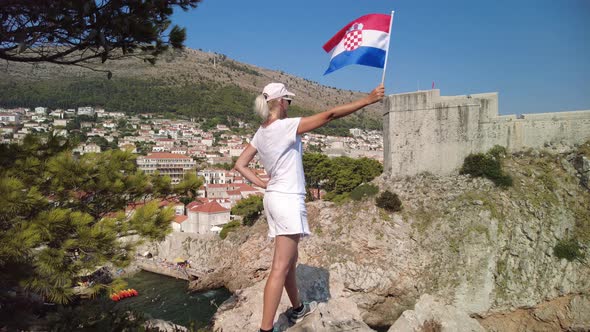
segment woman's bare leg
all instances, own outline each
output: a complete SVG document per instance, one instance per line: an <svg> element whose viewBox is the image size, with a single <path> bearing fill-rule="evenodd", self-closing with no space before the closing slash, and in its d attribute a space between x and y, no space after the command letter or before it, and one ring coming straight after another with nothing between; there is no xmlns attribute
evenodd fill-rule
<svg viewBox="0 0 590 332"><path fill-rule="evenodd" d="M272 329L275 315L280 301L283 289L286 285L285 283L288 275L297 258L298 242L301 235L281 235L275 237L275 247L271 271L266 283L264 293L263 315L261 324L261 328L267 330ZM292 292L292 289L288 292Z"/></svg>
<svg viewBox="0 0 590 332"><path fill-rule="evenodd" d="M297 308L301 303L299 295L299 292L296 281L296 267L297 265L298 253L294 258L288 273L286 277L285 284L285 289L291 302L293 308Z"/></svg>

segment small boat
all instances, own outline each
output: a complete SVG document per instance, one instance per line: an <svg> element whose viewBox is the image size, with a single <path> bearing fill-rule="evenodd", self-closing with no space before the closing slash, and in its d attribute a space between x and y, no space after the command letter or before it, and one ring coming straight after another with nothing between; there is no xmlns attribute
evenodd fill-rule
<svg viewBox="0 0 590 332"><path fill-rule="evenodd" d="M125 289L127 290L122 290L116 293L111 294L110 297L113 301L117 302L125 298L137 296L139 295L139 292L137 290L133 289Z"/></svg>

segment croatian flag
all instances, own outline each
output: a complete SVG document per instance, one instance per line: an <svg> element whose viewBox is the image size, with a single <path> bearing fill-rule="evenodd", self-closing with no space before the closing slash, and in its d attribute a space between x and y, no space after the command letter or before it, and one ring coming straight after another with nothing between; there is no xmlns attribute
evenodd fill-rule
<svg viewBox="0 0 590 332"><path fill-rule="evenodd" d="M331 58L329 66L324 75L351 64L357 64L381 68L385 65L386 54L389 43L389 33L392 16L384 14L368 14L357 19L349 23L331 38L323 47L325 51L331 54Z"/></svg>

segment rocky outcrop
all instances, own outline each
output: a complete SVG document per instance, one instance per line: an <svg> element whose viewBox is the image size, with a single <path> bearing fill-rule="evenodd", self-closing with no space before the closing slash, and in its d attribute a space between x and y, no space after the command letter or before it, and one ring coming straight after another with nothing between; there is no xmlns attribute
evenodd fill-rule
<svg viewBox="0 0 590 332"><path fill-rule="evenodd" d="M404 311L400 317L387 332L419 332L428 331L453 332L457 331L468 332L485 332L484 328L474 319L470 317L464 312L450 305L447 305L439 299L435 299L432 295L425 294L420 297L413 310Z"/></svg>
<svg viewBox="0 0 590 332"><path fill-rule="evenodd" d="M174 324L168 321L157 319L151 319L146 321L144 325L147 330L149 331L170 332L185 332L189 330L187 328L180 325Z"/></svg>
<svg viewBox="0 0 590 332"><path fill-rule="evenodd" d="M545 331L549 332L556 331L588 331L590 328L590 296L587 294L584 295L576 294L562 297L542 303L536 307L530 308L518 309L511 312L490 315L490 316L479 318L480 323L488 332L519 331Z"/></svg>
<svg viewBox="0 0 590 332"><path fill-rule="evenodd" d="M497 188L489 180L458 175L440 177L424 174L409 178L380 178L375 181L382 191L386 189L399 194L405 208L399 213L389 213L375 206L374 201L350 202L340 206L322 201L308 203L308 217L313 236L301 241L298 276L305 298L320 301L319 314L306 321L326 329L349 326L363 330L373 326L392 326L404 311L412 309L415 318L423 307L418 300L422 294L429 294L467 315L484 317L497 313L511 312L520 308L531 308L546 301L571 294L588 294L590 290L590 268L585 261L560 259L553 253L556 244L565 239L580 239L582 253L590 257L590 250L586 244L590 236L590 194L580 183L577 170L565 154L533 151L507 157L504 163L506 172L514 178L514 186L505 190ZM150 250L171 260L177 256L184 257L207 272L190 285L195 290L224 286L235 292L232 302L220 308L215 318L214 328L220 331L237 331L257 326L260 320L262 291L272 258L272 243L266 236L266 224L263 216L253 227L245 227L229 235L227 239L190 237L176 234ZM290 305L285 295L279 309L282 313ZM280 316L276 316L280 326L287 328ZM289 331L303 328L299 325L288 327ZM426 319L422 324L433 324L437 322ZM334 316L339 310L347 315Z"/></svg>
<svg viewBox="0 0 590 332"><path fill-rule="evenodd" d="M579 173L580 181L583 186L590 190L590 158L584 155L579 154L575 156L571 159L575 168Z"/></svg>
<svg viewBox="0 0 590 332"><path fill-rule="evenodd" d="M339 276L329 274L327 270L302 264L298 266L297 273L298 283L300 287L302 300L307 301L315 301L319 302L317 310L300 323L294 326L290 323L285 315L286 310L291 306L286 293L283 294L279 307L275 326L280 331L340 331L344 330L365 331L373 331L363 320L356 304L349 298L342 296L343 284ZM259 326L261 320L262 308L261 297L263 293L265 282L261 280L252 286L238 291L220 307L213 319L213 331L255 331Z"/></svg>

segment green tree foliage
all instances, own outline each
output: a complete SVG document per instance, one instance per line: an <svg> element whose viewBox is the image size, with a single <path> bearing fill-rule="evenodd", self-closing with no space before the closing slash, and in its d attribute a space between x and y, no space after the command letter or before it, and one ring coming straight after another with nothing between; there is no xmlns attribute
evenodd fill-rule
<svg viewBox="0 0 590 332"><path fill-rule="evenodd" d="M18 62L48 62L65 65L93 66L96 62L90 61L97 58L103 62L128 56L135 56L154 63L158 55L170 48L181 49L186 37L186 30L177 26L170 28L170 18L176 6L185 10L196 7L201 0L177 0L145 1L123 0L116 1L100 0L78 0L26 1L8 0L1 3L0 10L0 59Z"/></svg>
<svg viewBox="0 0 590 332"><path fill-rule="evenodd" d="M223 66L224 66L233 70L233 71L242 72L248 74L250 74L256 76L262 76L259 72L244 65L238 63L238 62L231 60L225 60L218 63Z"/></svg>
<svg viewBox="0 0 590 332"><path fill-rule="evenodd" d="M151 192L155 192L167 197L169 195L174 191L171 185L171 178L167 175L161 175L158 170L153 175L150 179L151 180L151 184L150 188L148 188Z"/></svg>
<svg viewBox="0 0 590 332"><path fill-rule="evenodd" d="M486 153L492 156L496 159L501 160L501 159L506 157L507 153L507 151L505 147L499 145L495 145Z"/></svg>
<svg viewBox="0 0 590 332"><path fill-rule="evenodd" d="M575 260L582 261L586 257L580 244L577 240L573 239L567 239L565 240L559 240L555 246L553 251L555 256L561 259L565 259L570 262Z"/></svg>
<svg viewBox="0 0 590 332"><path fill-rule="evenodd" d="M303 156L303 164L306 182L309 187L314 188L318 188L320 184L323 180L327 178L329 167L330 169L330 162L329 158L325 155L320 153L305 153Z"/></svg>
<svg viewBox="0 0 590 332"><path fill-rule="evenodd" d="M402 203L398 195L387 190L379 195L376 200L376 205L381 208L382 208L391 212L397 212L402 210Z"/></svg>
<svg viewBox="0 0 590 332"><path fill-rule="evenodd" d="M471 154L466 157L459 174L469 174L475 177L485 177L494 182L497 186L505 188L512 186L513 181L511 177L503 172L502 167L502 159L506 152L504 148L500 146L495 146L485 154L480 153L476 154Z"/></svg>
<svg viewBox="0 0 590 332"><path fill-rule="evenodd" d="M370 182L374 178L382 173L383 167L378 161L367 158L362 158L356 159L345 157L328 158L327 156L317 153L305 153L303 157L303 165L308 185L315 187L319 185L333 196L349 193L362 183Z"/></svg>
<svg viewBox="0 0 590 332"><path fill-rule="evenodd" d="M74 117L74 118L69 120L66 125L66 128L68 131L79 130L81 129L81 124L80 117Z"/></svg>
<svg viewBox="0 0 590 332"><path fill-rule="evenodd" d="M361 184L361 185L357 187L350 193L350 197L354 200L359 201L364 199L375 195L379 192L379 188L376 186L372 184Z"/></svg>
<svg viewBox="0 0 590 332"><path fill-rule="evenodd" d="M577 153L580 155L590 158L590 140L588 140L578 148Z"/></svg>
<svg viewBox="0 0 590 332"><path fill-rule="evenodd" d="M223 169L228 171L232 169L235 166L232 164L225 163L219 164L220 163L211 165L211 168L218 169Z"/></svg>
<svg viewBox="0 0 590 332"><path fill-rule="evenodd" d="M191 171L186 173L185 174L182 181L175 185L174 190L178 195L192 199L196 198L198 189L203 185L204 181L202 177L197 176L196 170Z"/></svg>
<svg viewBox="0 0 590 332"><path fill-rule="evenodd" d="M79 276L92 272L97 267L109 262L121 267L128 264L133 253L136 242L128 237L133 235L155 239L161 239L171 231L170 224L175 212L169 208L161 209L157 201L151 201L161 196L154 183L161 178L147 176L136 168L134 155L126 151L112 150L98 154L88 154L75 158L70 151L71 142L55 136L46 137L26 136L24 144L4 146L0 148L0 245L0 285L2 289L21 287L41 296L47 301L67 304L73 297L72 287ZM124 211L129 202L148 201L138 207L129 218Z"/></svg>
<svg viewBox="0 0 590 332"><path fill-rule="evenodd" d="M258 218L264 208L263 205L263 200L261 196L256 195L252 195L247 198L240 200L231 210L232 215L238 215L243 217L243 224L247 226L252 226Z"/></svg>
<svg viewBox="0 0 590 332"><path fill-rule="evenodd" d="M234 231L240 227L241 225L242 224L238 221L233 221L224 225L221 230L219 235L221 239L225 239L227 237L228 233Z"/></svg>
<svg viewBox="0 0 590 332"><path fill-rule="evenodd" d="M101 151L104 151L108 149L111 149L112 146L111 145L104 137L98 136L92 136L94 137L90 137L87 141L89 143L93 143L97 145L101 148Z"/></svg>

